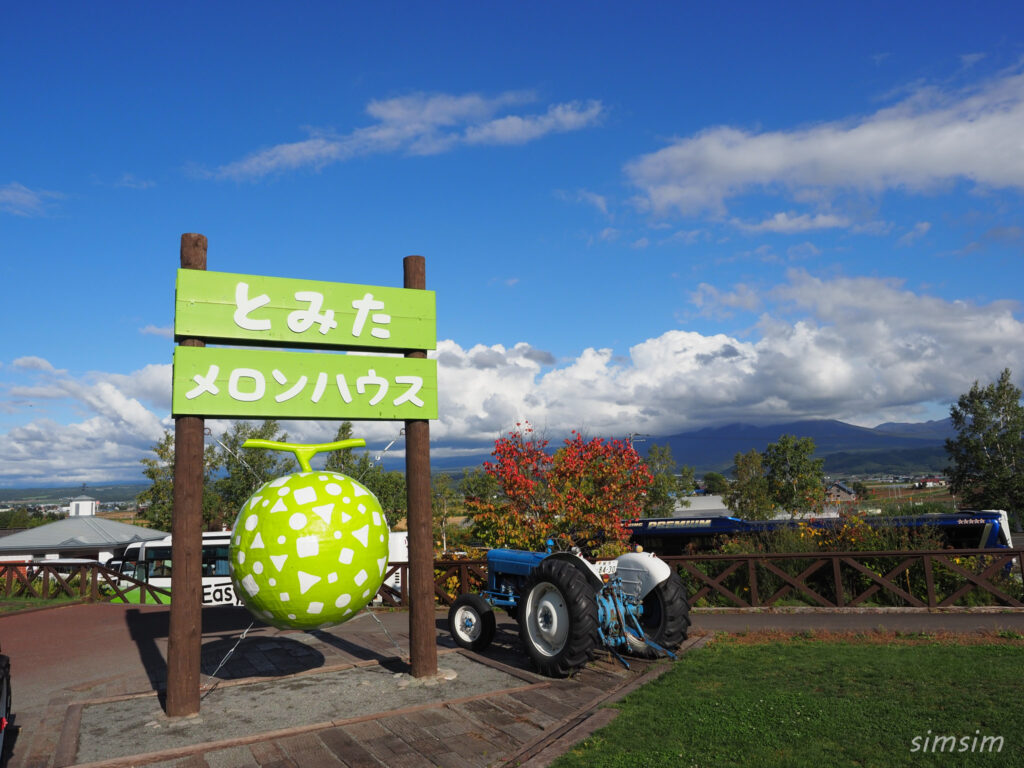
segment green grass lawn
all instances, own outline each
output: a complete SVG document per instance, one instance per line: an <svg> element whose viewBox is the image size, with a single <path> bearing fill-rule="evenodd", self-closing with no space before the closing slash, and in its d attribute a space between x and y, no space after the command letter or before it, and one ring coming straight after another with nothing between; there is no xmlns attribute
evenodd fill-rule
<svg viewBox="0 0 1024 768"><path fill-rule="evenodd" d="M0 598L0 614L15 612L28 609L50 607L78 602L80 598L61 595L61 596L47 599L31 597L22 597Z"/></svg>
<svg viewBox="0 0 1024 768"><path fill-rule="evenodd" d="M921 638L884 643L828 642L802 638L750 644L742 639L719 638L702 649L685 654L667 674L620 701L617 719L552 764L556 768L731 766L1024 766L1024 643L1010 633L1005 644L965 644ZM982 754L982 739L1002 736L1004 742L990 741ZM935 742L935 737L950 737L957 740Z"/></svg>

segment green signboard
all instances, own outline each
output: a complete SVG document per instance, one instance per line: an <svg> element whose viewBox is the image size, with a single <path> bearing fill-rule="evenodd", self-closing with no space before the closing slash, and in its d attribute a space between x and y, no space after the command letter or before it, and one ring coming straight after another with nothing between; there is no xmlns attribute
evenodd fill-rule
<svg viewBox="0 0 1024 768"><path fill-rule="evenodd" d="M436 361L428 359L306 352L298 353L284 350L177 346L174 354L172 411L174 416L190 415L232 418L328 419L365 420L422 420L438 418Z"/></svg>
<svg viewBox="0 0 1024 768"><path fill-rule="evenodd" d="M435 295L432 291L370 286L181 269L177 275L175 335L178 339L191 337L223 342L232 340L288 347L329 347L341 349L423 350L436 348L436 320Z"/></svg>

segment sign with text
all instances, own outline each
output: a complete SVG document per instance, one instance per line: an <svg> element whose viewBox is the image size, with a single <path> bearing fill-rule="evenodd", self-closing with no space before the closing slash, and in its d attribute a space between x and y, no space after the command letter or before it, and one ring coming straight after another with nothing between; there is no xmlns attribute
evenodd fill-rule
<svg viewBox="0 0 1024 768"><path fill-rule="evenodd" d="M332 419L357 420L422 420L438 418L436 361L428 359L303 352L298 353L279 350L177 346L174 351L172 412L174 416L191 415L231 418Z"/></svg>
<svg viewBox="0 0 1024 768"><path fill-rule="evenodd" d="M245 341L256 344L295 347L331 347L341 349L426 350L436 348L436 313L434 292L430 291L212 272L180 268L177 275L175 333L177 339L193 337L219 341Z"/></svg>

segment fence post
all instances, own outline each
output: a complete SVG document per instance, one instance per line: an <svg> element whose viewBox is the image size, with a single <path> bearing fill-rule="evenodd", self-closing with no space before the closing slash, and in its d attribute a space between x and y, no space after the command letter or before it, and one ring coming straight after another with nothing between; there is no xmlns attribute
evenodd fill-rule
<svg viewBox="0 0 1024 768"><path fill-rule="evenodd" d="M937 599L935 592L935 587L932 566L932 555L923 555L922 558L924 568L927 591L928 605L930 609L936 607Z"/></svg>
<svg viewBox="0 0 1024 768"><path fill-rule="evenodd" d="M837 607L845 607L845 594L843 585L841 579L841 567L840 559L836 556L832 556L832 568L835 587L836 603Z"/></svg>

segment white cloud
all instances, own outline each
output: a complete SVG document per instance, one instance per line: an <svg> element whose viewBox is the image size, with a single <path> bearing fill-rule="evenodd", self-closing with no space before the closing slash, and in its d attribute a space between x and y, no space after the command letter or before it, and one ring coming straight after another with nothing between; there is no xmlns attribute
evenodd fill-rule
<svg viewBox="0 0 1024 768"><path fill-rule="evenodd" d="M536 139L551 133L559 133L579 130L595 123L603 112L603 107L599 101L592 100L585 103L575 102L550 106L546 114L525 116L511 115L495 119L479 125L471 125L466 128L464 138L465 142L471 144L519 144Z"/></svg>
<svg viewBox="0 0 1024 768"><path fill-rule="evenodd" d="M75 423L61 423L51 418L38 418L26 424L16 426L0 436L0 482L91 482L140 476L140 460L171 423L166 414L170 401L170 366L151 366L129 375L92 374L79 380L45 362L19 366L20 370L36 372L38 382L32 385L8 387L7 396L22 403L45 399L52 405L65 401L83 418ZM147 408L141 400L149 401L156 409Z"/></svg>
<svg viewBox="0 0 1024 768"><path fill-rule="evenodd" d="M779 212L770 218L757 224L747 224L735 219L734 224L743 229L752 232L771 232L789 234L813 230L833 228L846 228L852 223L848 217L832 214L798 214Z"/></svg>
<svg viewBox="0 0 1024 768"><path fill-rule="evenodd" d="M139 332L145 335L152 335L169 339L173 338L173 328L170 326L157 326L150 324L141 328Z"/></svg>
<svg viewBox="0 0 1024 768"><path fill-rule="evenodd" d="M681 243L685 245L690 245L695 244L699 240L707 237L708 233L706 230L698 229L693 230L681 230L675 232L670 236L661 240L659 244L666 244Z"/></svg>
<svg viewBox="0 0 1024 768"><path fill-rule="evenodd" d="M559 200L572 203L582 203L594 207L604 216L611 219L612 215L609 210L609 202L607 197L587 190L581 189L574 192L569 192L560 189L554 191L553 195Z"/></svg>
<svg viewBox="0 0 1024 768"><path fill-rule="evenodd" d="M676 328L636 344L622 357L610 349L586 349L566 362L526 343L465 346L443 339L431 356L438 360L440 419L430 427L437 455L489 450L495 438L524 417L554 437L580 427L593 434L622 435L635 430L657 436L727 422L771 422L809 418L838 418L862 424L942 406L969 389L974 380L991 381L1009 361L1024 359L1024 327L1017 302L1001 301L983 304L946 300L908 290L900 280L859 277L821 278L802 270L791 270L783 284L764 290L742 283L730 287L701 283L690 298L703 315L718 316L737 310L761 313L749 335L705 334ZM91 481L139 475L139 461L172 423L169 417L171 366L154 364L128 374L94 373L74 378L39 358L20 358L9 375L33 375L36 381L0 389L0 408L33 399L45 401L51 414L64 398L79 415L73 424L42 417L0 433L0 480L11 482ZM333 437L337 422L290 422L283 426L296 441L321 442ZM377 452L398 435L399 424L361 423L357 430ZM207 424L218 437L229 424L209 419ZM391 454L400 455L404 446L399 440Z"/></svg>
<svg viewBox="0 0 1024 768"><path fill-rule="evenodd" d="M435 432L440 439L487 440L524 417L556 435L582 426L595 433L620 434L640 430L657 436L727 421L779 421L806 418L842 418L864 422L877 414L908 413L925 403L950 402L975 381L995 376L1007 361L1024 356L1024 325L1014 315L1018 305L1007 301L976 305L920 295L904 289L898 281L872 278L819 279L801 271L792 271L786 284L763 296L784 304L761 315L754 340L673 330L633 346L623 361L609 349L586 349L573 361L545 371L499 345L464 350L452 341L444 342L438 354L442 396L441 423ZM692 298L708 314L739 308L754 312L763 306L757 292L742 284L725 291L703 283Z"/></svg>
<svg viewBox="0 0 1024 768"><path fill-rule="evenodd" d="M740 309L751 312L761 309L761 300L754 289L744 284L736 284L731 291L721 291L716 287L706 283L700 283L696 291L690 295L691 302L701 310L701 314L712 316L728 316L731 309Z"/></svg>
<svg viewBox="0 0 1024 768"><path fill-rule="evenodd" d="M803 260L817 256L821 253L820 249L811 242L806 241L802 243L788 247L786 252L788 258L792 261Z"/></svg>
<svg viewBox="0 0 1024 768"><path fill-rule="evenodd" d="M140 400L163 412L169 412L171 403L172 364L151 364L128 375L114 374L92 374L96 380L109 383L121 391L128 397Z"/></svg>
<svg viewBox="0 0 1024 768"><path fill-rule="evenodd" d="M914 225L913 229L902 236L897 241L898 245L907 246L912 244L926 235L931 229L931 222L918 222Z"/></svg>
<svg viewBox="0 0 1024 768"><path fill-rule="evenodd" d="M605 111L600 101L572 102L551 105L541 114L499 114L533 101L534 96L523 92L507 92L491 99L478 95L418 94L370 102L366 111L377 123L344 134L316 133L306 140L279 144L218 168L213 175L222 178L248 179L301 168L318 168L354 157L377 153L402 152L411 155L431 155L448 151L461 144L492 145L519 144L538 139L549 134L579 130L597 124Z"/></svg>
<svg viewBox="0 0 1024 768"><path fill-rule="evenodd" d="M12 366L17 369L25 370L51 372L56 371L50 362L37 356L24 356L14 360Z"/></svg>
<svg viewBox="0 0 1024 768"><path fill-rule="evenodd" d="M32 190L17 182L11 182L4 186L0 186L0 211L24 217L40 216L46 214L47 201L53 199L59 199L64 196L57 192L42 190Z"/></svg>
<svg viewBox="0 0 1024 768"><path fill-rule="evenodd" d="M150 189L156 186L156 183L150 180L141 179L130 173L125 173L113 184L117 187L140 190Z"/></svg>
<svg viewBox="0 0 1024 768"><path fill-rule="evenodd" d="M643 203L657 213L677 212L687 215L704 213L725 214L728 200L754 192L771 192L791 196L794 200L809 193L877 193L896 188L912 192L931 192L957 181L967 181L982 187L1024 189L1024 164L1020 128L1024 121L1024 74L1014 71L967 90L947 93L936 88L922 88L895 105L863 117L786 131L754 132L728 126L713 127L692 136L676 139L671 145L633 160L625 168L629 180L641 190Z"/></svg>
<svg viewBox="0 0 1024 768"><path fill-rule="evenodd" d="M585 190L578 190L572 194L561 191L556 192L556 196L560 199L575 202L581 202L593 206L605 216L609 216L608 202L605 196Z"/></svg>

